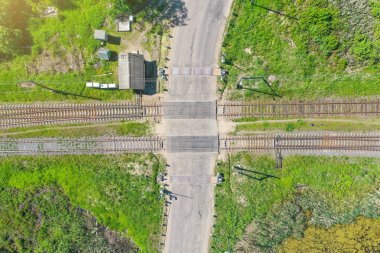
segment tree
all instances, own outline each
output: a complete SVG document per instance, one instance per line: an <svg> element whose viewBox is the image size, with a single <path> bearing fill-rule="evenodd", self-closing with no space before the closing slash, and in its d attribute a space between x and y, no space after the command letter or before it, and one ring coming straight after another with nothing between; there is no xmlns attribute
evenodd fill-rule
<svg viewBox="0 0 380 253"><path fill-rule="evenodd" d="M0 58L1 60L5 60L10 58L16 55L18 51L17 43L21 38L21 32L20 30L7 28L3 26L0 26Z"/></svg>
<svg viewBox="0 0 380 253"><path fill-rule="evenodd" d="M47 7L51 6L55 6L55 1L53 0L27 0L27 2L31 7L33 11L34 12L38 13L42 13Z"/></svg>

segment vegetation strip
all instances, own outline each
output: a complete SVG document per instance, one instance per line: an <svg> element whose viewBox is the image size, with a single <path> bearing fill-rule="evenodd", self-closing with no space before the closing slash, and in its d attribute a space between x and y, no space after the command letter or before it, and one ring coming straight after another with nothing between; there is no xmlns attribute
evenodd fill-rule
<svg viewBox="0 0 380 253"><path fill-rule="evenodd" d="M250 134L253 132L280 132L278 131L287 132L314 131L332 131L337 132L341 131L350 132L371 132L380 131L380 121L374 119L370 120L368 119L364 120L356 119L301 119L297 120L277 120L259 121L248 123L237 123L236 127L234 131L235 134Z"/></svg>
<svg viewBox="0 0 380 253"><path fill-rule="evenodd" d="M305 236L309 249L315 249L321 246L317 240L311 243L309 235L310 231L314 231L321 235L327 229L338 224L352 224L358 216L367 217L368 221L358 221L356 226L367 239L361 241L358 236L353 241L362 249L376 243L377 237L369 231L376 231L378 221L371 219L380 219L380 211L378 203L380 199L380 163L379 159L365 158L297 156L286 157L283 161L283 170L275 169L275 160L269 156L261 156L245 153L240 153L230 157L225 161L218 161L217 172L224 174L225 182L216 188L216 217L212 240L211 252L233 251L252 252L260 251L265 252L274 252L290 237L300 241ZM351 235L345 233L346 225L337 226L338 232L329 234L329 240L351 240ZM290 250L289 243L296 244L295 242L285 243L286 252L295 252ZM331 250L335 248L333 244L323 244ZM346 245L351 247L353 242Z"/></svg>
<svg viewBox="0 0 380 253"><path fill-rule="evenodd" d="M83 156L43 157L16 157L0 159L0 203L3 203L10 208L0 209L1 218L0 223L0 248L13 250L52 251L80 251L100 244L91 244L91 240L101 237L102 231L100 226L97 235L88 230L88 226L95 228L94 222L82 227L87 211L94 216L97 222L109 230L118 231L120 238L126 237L132 239L142 252L157 252L163 202L159 198L159 186L156 182L157 173L164 169L165 162L160 156L149 155ZM104 238L98 243L104 243Z"/></svg>
<svg viewBox="0 0 380 253"><path fill-rule="evenodd" d="M377 70L379 65L379 39L377 35L380 29L379 2L374 0L363 1L309 0L298 2L294 2L279 0L238 0L235 4L223 44L223 56L222 67L228 70L229 74L225 96L229 99L235 100L239 99L252 100L259 98L268 100L272 99L272 89L279 95L287 99L315 99L329 97L356 97L374 95L379 95L380 88L379 75ZM243 81L240 89L236 89L237 82L243 77L252 77L257 79Z"/></svg>
<svg viewBox="0 0 380 253"><path fill-rule="evenodd" d="M150 126L148 122L118 122L114 123L103 124L89 125L61 125L43 126L23 128L15 128L3 130L0 130L0 136L10 138L26 138L49 137L56 137L54 138L63 137L67 138L82 137L98 137L106 135L111 136L134 136L138 137L145 136L149 136L151 132Z"/></svg>

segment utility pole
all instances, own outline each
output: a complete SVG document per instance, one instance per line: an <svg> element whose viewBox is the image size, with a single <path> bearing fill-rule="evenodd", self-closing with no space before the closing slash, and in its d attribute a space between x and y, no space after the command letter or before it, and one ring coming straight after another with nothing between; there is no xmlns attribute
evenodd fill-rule
<svg viewBox="0 0 380 253"><path fill-rule="evenodd" d="M279 135L278 134L274 140L275 155L276 159L276 168L278 169L282 169L282 160L283 158L281 153L281 149L279 145L280 139L281 141L281 136Z"/></svg>

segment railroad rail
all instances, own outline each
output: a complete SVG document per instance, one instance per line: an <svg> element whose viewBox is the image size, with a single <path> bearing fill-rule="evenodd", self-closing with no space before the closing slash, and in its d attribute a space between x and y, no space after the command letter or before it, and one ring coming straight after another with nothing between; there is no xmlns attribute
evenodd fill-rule
<svg viewBox="0 0 380 253"><path fill-rule="evenodd" d="M258 153L262 153L281 152L287 154L318 154L325 155L350 154L355 153L359 155L370 156L380 156L380 133L343 133L319 132L317 133L287 134L260 134L245 136L229 136L219 137L219 146L221 151L231 152L250 151Z"/></svg>
<svg viewBox="0 0 380 253"><path fill-rule="evenodd" d="M55 155L78 154L109 154L132 153L143 153L158 152L164 149L164 140L159 137L152 136L154 137L109 137L87 138L74 139L68 138L41 138L19 139L0 139L0 156L19 155Z"/></svg>
<svg viewBox="0 0 380 253"><path fill-rule="evenodd" d="M112 121L133 120L144 118L156 118L161 117L162 111L162 105L158 103L147 104L131 103L104 103L70 104L51 104L45 103L43 104L4 104L0 105L0 128L4 128L21 127L39 125L61 124L78 123L108 122Z"/></svg>
<svg viewBox="0 0 380 253"><path fill-rule="evenodd" d="M258 101L254 102L223 102L218 104L218 116L233 118L251 117L258 118L283 118L306 117L334 117L339 116L343 117L350 116L380 116L380 98L366 98L364 99L329 99L310 101L284 101L262 102Z"/></svg>
<svg viewBox="0 0 380 253"><path fill-rule="evenodd" d="M180 112L172 111L173 103L164 104L160 103L133 103L129 102L113 103L97 103L75 104L62 103L54 104L49 103L35 104L0 104L0 129L16 127L24 127L40 125L105 122L127 120L134 120L144 118L159 118L164 115L169 118L204 117L202 109L207 113L206 117L211 117L215 114L219 117L223 117L232 119L245 117L262 118L275 118L324 117L369 116L380 116L380 98L367 98L363 99L334 99L310 101L248 102L220 102L216 104L217 111L205 106L216 102L208 102L191 104L189 103L177 103L175 109ZM202 106L206 107L207 111Z"/></svg>

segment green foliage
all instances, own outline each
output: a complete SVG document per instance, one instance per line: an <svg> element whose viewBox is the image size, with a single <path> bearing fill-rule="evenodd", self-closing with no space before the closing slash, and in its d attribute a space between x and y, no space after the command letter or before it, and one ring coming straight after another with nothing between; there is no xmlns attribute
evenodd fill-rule
<svg viewBox="0 0 380 253"><path fill-rule="evenodd" d="M361 215L372 218L380 218L380 210L377 204L380 198L379 193L375 191L380 187L379 160L375 159L369 159L337 157L305 157L299 156L285 157L282 170L276 170L273 158L266 156L257 156L244 153L231 157L226 163L221 163L216 170L225 174L226 182L216 189L216 222L212 246L213 252L227 251L229 245L239 251L244 252L272 252L285 240L290 237L302 237L306 227L311 226L331 227L335 224L345 224L352 223L356 217ZM233 167L239 164L247 170L242 174L238 173Z"/></svg>
<svg viewBox="0 0 380 253"><path fill-rule="evenodd" d="M8 60L14 58L17 54L22 53L28 51L24 48L30 46L30 36L27 30L28 22L31 15L31 11L29 7L24 0L0 0L0 65L4 60Z"/></svg>
<svg viewBox="0 0 380 253"><path fill-rule="evenodd" d="M72 205L69 200L60 190L55 187L47 187L31 191L23 191L10 188L0 188L0 252L90 252L96 249L100 252L117 252L117 247L108 242L105 237L101 235L102 230L97 227L91 217L82 213L80 209ZM124 243L126 250L133 247ZM99 233L92 232L99 230Z"/></svg>
<svg viewBox="0 0 380 253"><path fill-rule="evenodd" d="M375 252L379 250L380 246L380 220L376 220L360 217L353 224L345 225L338 225L328 229L325 229L310 227L306 230L304 238L300 239L289 239L283 244L279 250L279 252L323 252L327 249L331 252L340 252L343 250L349 252Z"/></svg>
<svg viewBox="0 0 380 253"><path fill-rule="evenodd" d="M104 63L98 68L92 67L96 62L94 53L101 43L93 38L93 31L102 27L106 19L111 17L115 7L113 1L99 0L40 0L36 1L32 0L1 0L0 23L0 55L2 59L8 61L0 63L0 93L2 97L2 102L11 102L18 101L22 102L58 100L82 100L92 98L106 100L132 99L133 91L109 91L83 88L86 81L95 81L107 83L115 83L117 62ZM84 97L64 95L46 90L40 87L32 89L25 89L18 86L20 81L32 80L53 89L73 93ZM43 12L47 6L56 6L58 11L58 16L43 17ZM93 76L107 73L115 73L111 75L97 77ZM47 68L39 66L41 62L46 64ZM41 54L46 55L41 60ZM3 25L7 30L2 29Z"/></svg>
<svg viewBox="0 0 380 253"><path fill-rule="evenodd" d="M291 123L290 123L286 125L286 130L287 132L291 132L295 130L295 126Z"/></svg>
<svg viewBox="0 0 380 253"><path fill-rule="evenodd" d="M314 42L319 45L323 55L329 56L332 52L338 48L339 40L338 36L333 33L336 32L340 25L338 17L338 10L329 4L329 0L318 0L316 1L309 1L309 3L304 3L305 5L309 5L304 12L301 13L299 20L299 28L302 31L297 31L304 38L306 43Z"/></svg>
<svg viewBox="0 0 380 253"><path fill-rule="evenodd" d="M105 125L77 125L73 124L63 125L38 126L32 127L17 128L5 129L0 131L0 135L4 137L15 138L26 138L49 137L62 137L66 138L85 137L97 137L106 135L125 136L146 136L150 134L150 126L148 122L143 123L137 122L124 122L120 123Z"/></svg>
<svg viewBox="0 0 380 253"><path fill-rule="evenodd" d="M42 13L47 7L56 6L58 6L54 3L58 1L52 0L26 0L28 5L32 7L33 12L38 13Z"/></svg>
<svg viewBox="0 0 380 253"><path fill-rule="evenodd" d="M0 26L0 42L1 40L0 49L0 59L6 59L10 57L12 57L16 55L18 50L17 41L19 41L21 37L21 34L19 30L14 30L7 28L3 26Z"/></svg>
<svg viewBox="0 0 380 253"><path fill-rule="evenodd" d="M265 121L261 121L248 123L240 123L236 126L235 133L251 131L296 131L342 131L353 132L351 131L359 132L380 131L380 121L376 120L372 121L363 121L359 119L355 120L355 119L350 120L344 119L305 119L301 120L288 120L284 121L282 120L278 121L274 120ZM245 120L248 122L248 119Z"/></svg>
<svg viewBox="0 0 380 253"><path fill-rule="evenodd" d="M374 52L374 47L372 42L368 36L364 34L358 33L355 37L353 45L352 49L351 47L352 52L356 57L359 61L363 62L372 59L374 56L375 50Z"/></svg>
<svg viewBox="0 0 380 253"><path fill-rule="evenodd" d="M123 155L119 156L74 156L52 157L22 157L2 159L0 163L0 187L8 189L17 189L21 191L32 192L42 188L56 186L62 189L64 195L68 197L73 206L78 206L91 212L101 224L118 231L132 240L138 245L142 252L155 252L158 244L162 205L158 197L158 186L155 179L162 163L153 155Z"/></svg>
<svg viewBox="0 0 380 253"><path fill-rule="evenodd" d="M236 1L230 23L223 44L226 62L223 66L230 72L226 87L232 91L229 95L231 99L271 99L271 96L261 94L245 90L235 90L235 84L243 76L271 76L276 79L270 82L277 93L288 99L314 99L318 98L344 96L353 97L375 95L379 94L380 88L378 69L380 50L380 19L378 13L379 6L377 1L360 2L317 0L301 0L297 1L283 0L258 0L253 3L249 0ZM372 9L372 12L361 14L364 18L358 20L358 12L368 11ZM364 9L355 9L356 5Z"/></svg>

